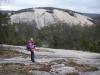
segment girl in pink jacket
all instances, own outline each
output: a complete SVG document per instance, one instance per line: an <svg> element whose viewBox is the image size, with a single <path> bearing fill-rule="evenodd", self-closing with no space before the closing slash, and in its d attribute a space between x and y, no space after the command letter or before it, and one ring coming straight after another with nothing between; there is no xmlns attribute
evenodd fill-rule
<svg viewBox="0 0 100 75"><path fill-rule="evenodd" d="M31 53L31 61L34 62L35 62L34 57L34 47L35 47L33 42L33 38L31 38L29 44L30 49Z"/></svg>

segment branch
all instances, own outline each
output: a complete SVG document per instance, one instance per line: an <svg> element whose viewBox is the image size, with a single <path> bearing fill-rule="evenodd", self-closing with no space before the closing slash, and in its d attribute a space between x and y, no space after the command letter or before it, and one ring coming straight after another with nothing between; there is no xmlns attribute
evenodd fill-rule
<svg viewBox="0 0 100 75"><path fill-rule="evenodd" d="M0 5L4 4L2 3L9 4L14 2L14 0L0 0Z"/></svg>

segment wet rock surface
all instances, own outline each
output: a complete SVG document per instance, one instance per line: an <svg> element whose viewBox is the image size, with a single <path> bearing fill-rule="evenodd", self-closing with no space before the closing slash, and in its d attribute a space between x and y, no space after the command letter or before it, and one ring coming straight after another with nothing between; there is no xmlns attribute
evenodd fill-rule
<svg viewBox="0 0 100 75"><path fill-rule="evenodd" d="M27 51L24 46L20 46L6 45L0 45L0 75L100 75L100 55L99 53L83 52L84 51L68 50L58 49L42 48L36 47L35 52L35 61L37 62L33 63L31 62L30 53L30 51Z"/></svg>

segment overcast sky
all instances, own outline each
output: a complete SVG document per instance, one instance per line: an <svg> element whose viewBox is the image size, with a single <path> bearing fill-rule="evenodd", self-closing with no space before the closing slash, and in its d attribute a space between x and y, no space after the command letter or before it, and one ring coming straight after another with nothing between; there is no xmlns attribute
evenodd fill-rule
<svg viewBox="0 0 100 75"><path fill-rule="evenodd" d="M68 9L79 12L86 13L96 13L100 14L100 0L12 0L15 2L11 2L11 3L7 5L7 4L2 3L2 5L0 5L0 9L7 10L18 10L28 8L43 7L54 7L59 8Z"/></svg>

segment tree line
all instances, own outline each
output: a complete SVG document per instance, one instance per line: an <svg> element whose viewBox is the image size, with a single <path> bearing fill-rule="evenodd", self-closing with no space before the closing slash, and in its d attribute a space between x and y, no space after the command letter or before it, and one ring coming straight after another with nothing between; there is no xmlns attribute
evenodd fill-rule
<svg viewBox="0 0 100 75"><path fill-rule="evenodd" d="M32 37L34 37L35 38L37 34L37 30L36 27L29 25L25 23L20 23L22 24L18 23L13 23L12 25L9 21L9 16L6 14L4 14L0 13L0 44L6 44L21 45L26 45L24 44L28 43L29 39Z"/></svg>
<svg viewBox="0 0 100 75"><path fill-rule="evenodd" d="M79 25L81 24L75 25L70 25L72 26L65 24L67 23L62 23L60 22L55 24L48 26L50 27L45 27L40 30L39 32L38 39L42 40L43 41L48 42L46 43L50 46L48 47L57 48L70 49L83 50L95 52L100 52L100 32L99 34L100 30L100 24L96 25L92 25L90 26L85 24L84 26Z"/></svg>
<svg viewBox="0 0 100 75"><path fill-rule="evenodd" d="M0 13L0 44L6 44L21 45L25 45L27 44L29 39L32 37L34 38L34 41L37 46L41 46L45 45L46 47L55 48L69 49L84 50L94 52L99 52L100 54L100 23L98 23L94 25L89 25L85 24L82 26L81 24L73 25L75 24L71 25L66 24L68 23L59 22L45 27L40 29L38 29L34 26L29 25L25 23L17 24L18 23L10 24L8 21L8 16L9 15Z"/></svg>

